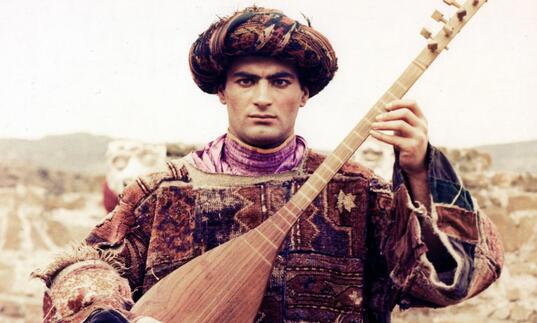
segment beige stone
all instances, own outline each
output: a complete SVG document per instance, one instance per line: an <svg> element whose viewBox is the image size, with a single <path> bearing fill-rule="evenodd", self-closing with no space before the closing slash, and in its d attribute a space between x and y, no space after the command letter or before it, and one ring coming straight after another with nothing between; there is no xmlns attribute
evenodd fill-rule
<svg viewBox="0 0 537 323"><path fill-rule="evenodd" d="M483 209L491 206L492 205L487 192L483 189L479 190L475 190L476 192L473 196L474 198L477 202L479 206Z"/></svg>
<svg viewBox="0 0 537 323"><path fill-rule="evenodd" d="M9 264L4 262L0 262L0 293L7 292L11 290L13 282L12 278L15 273L11 263Z"/></svg>
<svg viewBox="0 0 537 323"><path fill-rule="evenodd" d="M454 165L456 169L463 173L480 173L485 171L489 169L492 161L490 155L486 153L481 152L475 149L447 149L443 148L442 151L446 154L448 158Z"/></svg>
<svg viewBox="0 0 537 323"><path fill-rule="evenodd" d="M9 317L14 318L23 318L24 316L24 311L20 303L14 301L3 299L1 300L0 301L0 315Z"/></svg>
<svg viewBox="0 0 537 323"><path fill-rule="evenodd" d="M488 183L487 178L477 173L470 173L472 174L467 174L462 177L463 181L465 187L469 189L475 189L484 188L488 186Z"/></svg>
<svg viewBox="0 0 537 323"><path fill-rule="evenodd" d="M498 308L497 308L492 315L492 317L497 319L504 320L508 319L510 315L511 311L509 306L502 306Z"/></svg>
<svg viewBox="0 0 537 323"><path fill-rule="evenodd" d="M520 299L520 291L519 289L515 287L512 287L507 290L506 296L509 301L515 301Z"/></svg>
<svg viewBox="0 0 537 323"><path fill-rule="evenodd" d="M89 232L91 226L85 227L74 225L66 226L67 224L56 220L48 219L47 222L47 226L46 231L49 236L54 243L58 246L65 246L71 243L76 243L81 241Z"/></svg>
<svg viewBox="0 0 537 323"><path fill-rule="evenodd" d="M505 209L490 208L485 211L485 212L496 226L500 234L501 239L504 245L504 250L510 252L519 250L532 235L532 228L526 227L521 227L516 223L514 219L509 216Z"/></svg>
<svg viewBox="0 0 537 323"><path fill-rule="evenodd" d="M526 174L521 174L515 177L512 184L514 186L529 192L537 192L537 174L525 173Z"/></svg>
<svg viewBox="0 0 537 323"><path fill-rule="evenodd" d="M517 303L516 302L512 308L510 317L513 321L522 322L528 322L528 321L530 317L534 312L533 310L521 304Z"/></svg>
<svg viewBox="0 0 537 323"><path fill-rule="evenodd" d="M529 263L527 259L527 255L523 255L525 256L521 256L517 257L517 261L511 263L511 271L513 275L532 275L537 277L537 266L533 263ZM537 296L537 292L536 290L535 296Z"/></svg>
<svg viewBox="0 0 537 323"><path fill-rule="evenodd" d="M508 211L511 212L525 210L533 210L537 209L537 194L527 193L521 193L514 195L509 196L508 205Z"/></svg>
<svg viewBox="0 0 537 323"><path fill-rule="evenodd" d="M513 179L511 174L504 172L496 172L491 178L491 184L497 187L506 188L510 187L512 183Z"/></svg>
<svg viewBox="0 0 537 323"><path fill-rule="evenodd" d="M527 262L530 269L528 272L537 276L537 241L534 240L528 248L529 250L527 254L526 255L525 259ZM537 291L535 291L536 293L537 295Z"/></svg>
<svg viewBox="0 0 537 323"><path fill-rule="evenodd" d="M42 319L43 314L42 305L39 303L28 303L24 305L25 307L25 318L26 322L40 322Z"/></svg>
<svg viewBox="0 0 537 323"><path fill-rule="evenodd" d="M488 195L490 200L495 207L506 208L508 204L508 193L504 190L489 188L488 191Z"/></svg>

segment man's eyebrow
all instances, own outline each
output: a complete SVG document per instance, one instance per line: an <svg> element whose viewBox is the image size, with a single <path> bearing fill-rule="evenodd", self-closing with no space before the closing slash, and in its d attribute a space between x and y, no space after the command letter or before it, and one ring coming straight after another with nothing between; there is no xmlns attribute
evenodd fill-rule
<svg viewBox="0 0 537 323"><path fill-rule="evenodd" d="M257 79L261 78L258 75L246 72L240 71L232 73L231 77L242 78L250 78Z"/></svg>
<svg viewBox="0 0 537 323"><path fill-rule="evenodd" d="M283 72L278 72L270 75L266 78L270 79L287 78L296 79L296 75L293 73L282 71Z"/></svg>
<svg viewBox="0 0 537 323"><path fill-rule="evenodd" d="M265 78L269 79L288 78L295 79L297 78L295 74L289 72L283 71L279 72L277 72L269 75ZM241 78L258 79L262 78L259 75L242 71L239 71L232 73L231 77Z"/></svg>

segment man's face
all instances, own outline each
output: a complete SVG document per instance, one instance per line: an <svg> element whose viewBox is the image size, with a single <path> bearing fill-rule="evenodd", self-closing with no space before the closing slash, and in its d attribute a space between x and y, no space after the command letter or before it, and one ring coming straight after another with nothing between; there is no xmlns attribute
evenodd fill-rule
<svg viewBox="0 0 537 323"><path fill-rule="evenodd" d="M295 121L299 108L305 105L309 96L306 87L301 87L296 70L292 65L281 62L273 58L259 57L245 57L236 60L228 69L225 87L218 92L219 100L228 107L229 132L242 141L253 146L263 148L272 148L278 146L294 133Z"/></svg>

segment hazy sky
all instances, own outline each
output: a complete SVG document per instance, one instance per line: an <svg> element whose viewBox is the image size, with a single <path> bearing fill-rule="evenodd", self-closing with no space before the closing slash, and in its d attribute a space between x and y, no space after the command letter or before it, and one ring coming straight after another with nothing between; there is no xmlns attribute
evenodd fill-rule
<svg viewBox="0 0 537 323"><path fill-rule="evenodd" d="M427 43L418 33L424 25L436 32L440 26L429 17L436 8L449 15L454 12L439 0L266 1L90 0L0 0L0 137L37 138L43 135L85 131L90 133L155 141L206 142L226 131L227 119L224 108L215 97L200 92L191 79L187 58L189 46L218 16L225 16L237 9L254 4L281 9L290 16L304 22L301 13L309 17L313 25L331 40L339 59L339 70L331 84L302 109L297 124L297 132L307 138L311 146L326 149L333 148L399 75ZM406 96L421 104L429 120L431 141L436 145L463 146L537 139L537 108L534 97L537 90L537 0L489 0Z"/></svg>

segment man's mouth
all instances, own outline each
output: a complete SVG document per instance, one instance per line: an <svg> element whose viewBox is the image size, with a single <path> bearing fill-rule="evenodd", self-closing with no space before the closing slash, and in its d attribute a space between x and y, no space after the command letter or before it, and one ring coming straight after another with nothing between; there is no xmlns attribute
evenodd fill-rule
<svg viewBox="0 0 537 323"><path fill-rule="evenodd" d="M248 118L261 119L276 119L276 116L267 114L253 114L248 116L250 117Z"/></svg>

